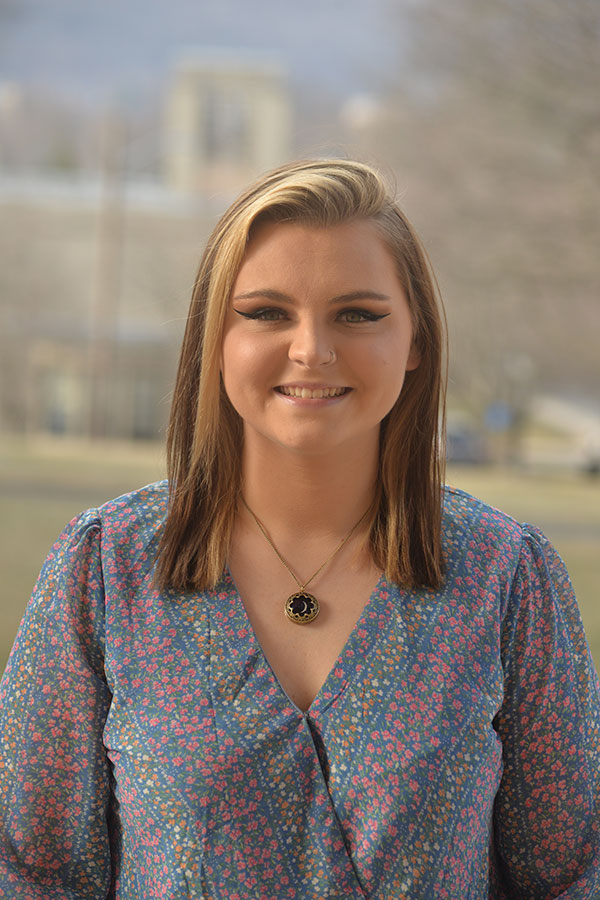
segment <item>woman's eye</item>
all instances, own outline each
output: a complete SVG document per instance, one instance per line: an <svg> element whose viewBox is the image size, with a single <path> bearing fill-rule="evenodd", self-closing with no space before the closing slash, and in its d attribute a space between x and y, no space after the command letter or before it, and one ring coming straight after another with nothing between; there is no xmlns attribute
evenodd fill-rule
<svg viewBox="0 0 600 900"><path fill-rule="evenodd" d="M339 317L345 322L351 324L366 322L374 322L385 317L390 314L378 314L362 309L348 309L340 312Z"/></svg>
<svg viewBox="0 0 600 900"><path fill-rule="evenodd" d="M251 311L244 311L234 308L234 311L245 318L252 320L265 321L278 321L286 317L283 310L273 307L267 307Z"/></svg>

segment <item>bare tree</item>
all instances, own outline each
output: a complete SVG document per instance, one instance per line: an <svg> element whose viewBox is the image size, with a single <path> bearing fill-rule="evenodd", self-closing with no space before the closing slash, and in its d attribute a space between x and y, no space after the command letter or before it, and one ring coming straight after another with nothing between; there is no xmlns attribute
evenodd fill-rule
<svg viewBox="0 0 600 900"><path fill-rule="evenodd" d="M452 391L479 412L494 399L521 406L532 377L542 386L589 387L597 383L597 335L600 327L599 190L600 113L597 98L600 77L600 8L595 0L478 0L423 0L412 7L411 19L394 4L389 17L396 28L411 28L410 59L404 61L402 73L388 87L386 113L370 131L372 147L385 147L409 209L424 234L440 276L447 302L453 348Z"/></svg>

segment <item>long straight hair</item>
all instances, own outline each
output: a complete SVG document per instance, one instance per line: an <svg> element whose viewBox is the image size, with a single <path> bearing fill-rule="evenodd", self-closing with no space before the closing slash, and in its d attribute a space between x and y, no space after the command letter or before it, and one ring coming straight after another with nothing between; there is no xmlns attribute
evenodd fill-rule
<svg viewBox="0 0 600 900"><path fill-rule="evenodd" d="M375 564L385 571L387 579L407 587L438 587L442 581L441 518L444 451L445 369L446 364L444 316L436 283L421 242L377 170L358 162L334 159L295 162L265 175L241 195L222 216L207 243L193 291L176 380L167 440L167 467L169 483L169 506L158 553L156 575L159 585L179 590L205 590L219 583L226 563L241 486L242 421L225 394L220 373L222 335L231 293L254 227L265 221L328 227L355 220L372 220L395 261L398 277L407 297L413 324L413 340L421 359L417 368L406 373L405 382L394 406L381 423L379 469L369 535L370 550Z"/></svg>

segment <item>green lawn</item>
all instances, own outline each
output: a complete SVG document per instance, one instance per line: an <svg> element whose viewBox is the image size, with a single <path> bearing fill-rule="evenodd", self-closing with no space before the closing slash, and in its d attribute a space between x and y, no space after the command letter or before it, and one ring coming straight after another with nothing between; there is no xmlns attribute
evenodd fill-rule
<svg viewBox="0 0 600 900"><path fill-rule="evenodd" d="M93 445L9 442L0 442L0 562L3 575L0 597L0 672L3 667L39 568L50 546L66 522L81 510L98 504L128 490L163 477L164 469L162 450L158 446ZM456 467L448 472L448 482L475 494L519 519L535 523L547 533L568 565L578 596L586 629L596 664L600 669L600 488L600 480L568 472L527 473L507 470L469 467Z"/></svg>

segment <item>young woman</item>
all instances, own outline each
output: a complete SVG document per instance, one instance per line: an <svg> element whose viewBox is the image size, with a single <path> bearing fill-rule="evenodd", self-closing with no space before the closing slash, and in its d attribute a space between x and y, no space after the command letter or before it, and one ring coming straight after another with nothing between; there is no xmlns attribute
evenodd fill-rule
<svg viewBox="0 0 600 900"><path fill-rule="evenodd" d="M169 436L169 480L115 500L70 522L46 562L17 639L2 686L0 896L59 900L225 898L427 900L566 897L591 900L600 895L599 687L565 567L542 535L461 492L441 486L440 429L443 394L442 329L433 281L418 239L377 172L359 163L335 160L294 163L264 177L228 209L208 242L192 299L175 392Z"/></svg>

